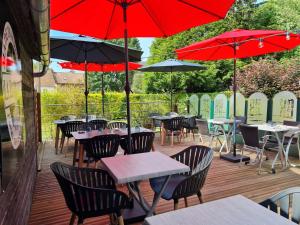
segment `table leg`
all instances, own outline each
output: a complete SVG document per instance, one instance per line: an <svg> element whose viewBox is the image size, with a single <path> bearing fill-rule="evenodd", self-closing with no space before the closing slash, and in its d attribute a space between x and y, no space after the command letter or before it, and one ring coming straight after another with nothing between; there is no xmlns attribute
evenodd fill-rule
<svg viewBox="0 0 300 225"><path fill-rule="evenodd" d="M57 155L58 151L59 137L60 129L58 125L56 127L55 144L55 149Z"/></svg>
<svg viewBox="0 0 300 225"><path fill-rule="evenodd" d="M82 143L80 143L79 148L79 158L78 167L81 168L83 167L83 163L84 159L83 160L84 156L84 147Z"/></svg>
<svg viewBox="0 0 300 225"><path fill-rule="evenodd" d="M139 187L140 182L134 182L127 185L128 187L128 189L131 194L138 202L140 204L147 214L147 217L153 215L157 204L158 204L159 200L167 185L171 177L171 175L167 176L166 176L165 180L159 193L155 194L153 200L152 204L150 207L144 198L141 191L140 190L140 185Z"/></svg>
<svg viewBox="0 0 300 225"><path fill-rule="evenodd" d="M166 129L165 131L163 120L161 123L161 145L164 145L166 136Z"/></svg>
<svg viewBox="0 0 300 225"><path fill-rule="evenodd" d="M75 140L75 143L73 155L73 166L75 166L76 162L77 151L78 145L78 140Z"/></svg>

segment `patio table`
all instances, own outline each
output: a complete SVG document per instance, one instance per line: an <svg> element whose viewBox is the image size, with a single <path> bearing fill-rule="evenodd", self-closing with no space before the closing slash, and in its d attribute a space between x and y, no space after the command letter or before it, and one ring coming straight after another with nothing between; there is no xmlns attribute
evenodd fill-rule
<svg viewBox="0 0 300 225"><path fill-rule="evenodd" d="M227 119L217 118L215 119L210 119L209 118L208 123L211 123L213 125L213 129L215 129L215 131L219 130L223 133L224 139L224 140L219 151L221 153L224 148L226 148L228 154L230 151L230 147L229 149L230 144L229 143L231 139L233 131L233 127L234 121L233 119ZM228 126L229 127L227 133L225 127L226 126ZM240 120L236 120L236 122L237 124L241 122Z"/></svg>
<svg viewBox="0 0 300 225"><path fill-rule="evenodd" d="M77 119L73 120L56 120L52 122L56 125L55 143L55 149L57 154L58 150L59 140L61 125L65 124L66 122L75 121L80 121L84 122L87 120L83 119ZM96 118L99 119L104 120L109 121L103 118ZM92 120L94 120L93 118Z"/></svg>
<svg viewBox="0 0 300 225"><path fill-rule="evenodd" d="M129 191L131 195L135 200L143 209L146 213L146 216L153 216L155 208L171 176L171 175L181 173L187 172L191 169L189 167L173 159L166 155L159 152L149 152L147 153L143 153L130 155L126 155L104 158L100 160L104 163L103 164L114 179L117 184L127 184ZM146 201L142 195L140 188L140 181L152 178L161 177L165 175L165 180L159 193L154 195L151 207Z"/></svg>
<svg viewBox="0 0 300 225"><path fill-rule="evenodd" d="M280 133L283 134L287 132L292 132L299 131L300 129L299 127L283 125L262 124L257 124L259 125L251 125L259 128L257 129L266 133L268 132L274 134L278 144L278 152L275 157L272 163L272 172L275 173L275 164L277 160L279 155L280 155L280 159L282 164L285 168L287 166L288 158L288 151L285 151L285 149L283 143L283 137L281 140L280 135ZM283 161L285 158L285 163L283 163Z"/></svg>
<svg viewBox="0 0 300 225"><path fill-rule="evenodd" d="M189 225L193 224L194 225L267 225L271 224L282 225L295 225L295 223L252 201L240 195L238 195L229 197L194 206L177 210L146 218L144 224L145 225Z"/></svg>
<svg viewBox="0 0 300 225"><path fill-rule="evenodd" d="M176 117L183 117L187 119L188 118L190 118L194 116L192 115L177 115L175 116L154 116L148 117L151 119L161 121L161 145L164 145L165 143L166 133L166 129L164 127L164 122L168 120L170 120Z"/></svg>
<svg viewBox="0 0 300 225"><path fill-rule="evenodd" d="M74 154L73 161L73 166L76 159L76 154L79 143L79 159L78 166L81 167L83 166L84 152L84 142L97 136L105 135L110 134L117 134L121 136L122 138L126 138L128 134L127 129L127 128L123 129L115 129L109 130L111 129L105 129L101 131L97 130L85 131L81 131L71 132L75 140ZM137 128L131 128L131 133L148 132L153 132L152 130L141 127Z"/></svg>

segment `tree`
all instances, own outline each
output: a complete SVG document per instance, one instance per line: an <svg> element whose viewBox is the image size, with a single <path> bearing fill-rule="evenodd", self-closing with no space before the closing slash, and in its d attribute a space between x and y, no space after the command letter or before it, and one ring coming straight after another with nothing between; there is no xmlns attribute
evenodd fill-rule
<svg viewBox="0 0 300 225"><path fill-rule="evenodd" d="M275 60L261 59L261 60L253 62L237 72L237 84L240 91L246 96L248 96L257 91L265 93L268 97L272 97L277 92L286 90L296 92L300 90L300 60L298 59L287 60L285 59L280 62Z"/></svg>
<svg viewBox="0 0 300 225"><path fill-rule="evenodd" d="M125 82L125 73L123 72L118 73L114 72L109 72L111 73L103 73L104 77L104 88L107 92L108 90L112 91L115 91L120 92L124 90ZM100 72L89 72L88 74L88 78L89 88L91 92L99 92L101 89L101 77L102 73ZM138 49L136 50L141 50L141 47L138 39L136 38L132 38L128 39L128 46L131 48ZM120 45L124 45L124 40L122 39L114 39L116 40L111 40L112 43ZM132 81L134 74L134 72L129 72L129 76L130 82Z"/></svg>
<svg viewBox="0 0 300 225"><path fill-rule="evenodd" d="M150 64L165 60L169 58L174 58L175 54L174 50L198 41L204 40L220 34L224 32L239 28L244 29L288 29L294 32L300 23L300 10L300 0L270 0L265 3L261 3L257 4L256 0L237 0L225 19L217 22L195 28L164 39L160 38L155 40L152 45L150 50L151 56L146 63ZM232 60L221 60L223 61L206 62L202 62L208 69L205 71L200 71L185 73L178 73L174 76L181 80L176 80L176 86L178 83L178 91L185 91L190 93L195 92L210 92L228 90L232 83L233 69ZM156 93L163 92L169 87L168 74L149 73L145 73L145 90L149 93ZM285 58L289 59L296 56L300 57L300 48L292 51L281 53L275 53L270 55L238 60L237 67L242 68L253 60L258 60L262 58L274 58L278 60Z"/></svg>

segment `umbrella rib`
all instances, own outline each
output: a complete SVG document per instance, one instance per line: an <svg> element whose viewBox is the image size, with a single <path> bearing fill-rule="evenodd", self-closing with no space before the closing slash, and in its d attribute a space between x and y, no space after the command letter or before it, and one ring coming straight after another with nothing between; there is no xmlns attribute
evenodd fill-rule
<svg viewBox="0 0 300 225"><path fill-rule="evenodd" d="M219 19L222 19L223 17L219 15L207 10L192 4L187 2L183 0L177 0L180 2L187 5L199 10L203 12Z"/></svg>
<svg viewBox="0 0 300 225"><path fill-rule="evenodd" d="M105 37L105 39L107 39L110 29L112 21L116 7L117 3L117 1L114 1L114 7L113 7L111 15L107 29Z"/></svg>
<svg viewBox="0 0 300 225"><path fill-rule="evenodd" d="M81 61L77 61L78 57L79 57L80 53L83 49L83 47L84 43L81 43L81 48L78 48L78 51L76 55L74 63L75 62L79 62ZM72 42L71 41L71 43L72 43ZM86 52L86 49L85 50ZM86 59L85 58L85 60L86 60Z"/></svg>
<svg viewBox="0 0 300 225"><path fill-rule="evenodd" d="M147 8L143 2L144 1L140 1L141 4L146 11L149 16L154 23L155 23L158 28L163 34L163 36L167 37L168 36L161 27L160 24L156 18L152 16L154 14L151 14L149 9Z"/></svg>
<svg viewBox="0 0 300 225"><path fill-rule="evenodd" d="M78 6L87 0L81 0L75 3L69 7L65 9L61 12L51 18L51 20L53 20L69 11Z"/></svg>
<svg viewBox="0 0 300 225"><path fill-rule="evenodd" d="M113 64L113 60L106 54L105 53L101 48L98 47L100 46L96 46L96 47L108 60L111 64ZM109 46L107 46L111 48L113 47Z"/></svg>

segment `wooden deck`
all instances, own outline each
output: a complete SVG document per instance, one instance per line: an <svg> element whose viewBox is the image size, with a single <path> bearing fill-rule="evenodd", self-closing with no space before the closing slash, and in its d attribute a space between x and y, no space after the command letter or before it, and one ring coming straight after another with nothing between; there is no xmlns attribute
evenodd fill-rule
<svg viewBox="0 0 300 225"><path fill-rule="evenodd" d="M251 165L243 165L235 164L219 159L218 154L216 153L203 190L203 197L205 202L238 194L242 194L246 197L258 202L286 188L296 186L300 186L300 168L290 168L284 171L278 169L276 174L272 174L268 172L258 175L256 171L256 167ZM61 191L56 180L49 167L50 164L55 161L63 161L71 164L71 153L65 159L64 154L55 155L54 150L53 143L47 143L43 162L42 163L42 170L38 175L34 196L29 225L56 225L69 224L70 212L67 208ZM186 140L184 143L174 145L174 147L167 146L161 146L156 139L156 150L169 155L173 154L194 143ZM156 212L160 213L169 211L173 209L173 202L169 201L160 200ZM109 224L109 218L104 216L104 217L95 218L86 220L84 224ZM152 200L153 194L146 180L142 185L142 189L148 201ZM199 204L197 196L188 198L189 205ZM184 207L183 199L179 204L179 208Z"/></svg>

